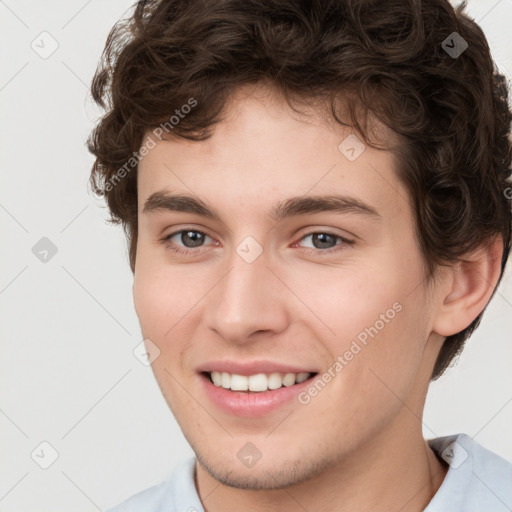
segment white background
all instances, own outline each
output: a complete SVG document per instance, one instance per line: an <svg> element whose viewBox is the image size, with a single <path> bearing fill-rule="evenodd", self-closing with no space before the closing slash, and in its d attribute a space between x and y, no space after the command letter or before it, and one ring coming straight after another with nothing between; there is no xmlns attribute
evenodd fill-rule
<svg viewBox="0 0 512 512"><path fill-rule="evenodd" d="M96 113L85 97L109 29L131 6L127 1L0 0L0 153L1 157L0 218L2 233L0 275L0 327L2 347L0 362L0 429L1 435L0 512L102 511L168 476L177 461L192 454L161 395L150 370L137 360L131 352L142 340L131 296L132 277L128 263L126 246L121 228L106 224L106 209L88 192L87 181L93 159L84 146ZM431 387L424 420L426 438L462 432L512 461L512 371L512 282L510 270L486 313L482 325L469 342L457 366ZM511 77L512 59L510 28L512 0L471 0L468 9L486 32L499 68ZM43 237L48 237L59 251L45 264L35 257L31 248ZM45 440L60 454L54 464L43 470L30 456L35 449L41 462L51 451L38 446ZM53 40L40 33L46 30L59 45L54 53L44 60L31 47L32 41L49 51Z"/></svg>

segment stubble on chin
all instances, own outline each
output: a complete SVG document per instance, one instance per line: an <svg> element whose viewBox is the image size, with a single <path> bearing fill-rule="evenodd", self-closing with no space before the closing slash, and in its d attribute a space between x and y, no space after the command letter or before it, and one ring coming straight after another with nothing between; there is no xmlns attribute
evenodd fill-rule
<svg viewBox="0 0 512 512"><path fill-rule="evenodd" d="M205 458L198 451L194 450L199 465L214 479L222 484L233 488L247 490L279 490L297 485L318 476L333 466L336 462L327 458L317 461L291 460L282 463L274 458L269 461L263 461L264 456L251 468L245 468L241 462L236 458L231 463L227 460L219 464Z"/></svg>

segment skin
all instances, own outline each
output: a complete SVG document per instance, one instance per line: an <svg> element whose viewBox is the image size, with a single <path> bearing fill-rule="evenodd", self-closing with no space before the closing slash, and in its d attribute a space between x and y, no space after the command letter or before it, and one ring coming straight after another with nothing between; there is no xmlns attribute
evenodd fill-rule
<svg viewBox="0 0 512 512"><path fill-rule="evenodd" d="M176 138L160 141L141 161L138 172L139 230L133 291L134 302L144 338L150 339L162 351L152 366L162 393L197 456L195 482L206 511L306 510L311 511L423 511L446 475L446 466L439 461L423 439L421 418L432 369L444 338L465 328L485 307L499 276L500 240L470 256L467 264L441 268L432 283L425 279L425 269L414 233L413 213L406 191L396 177L394 155L369 147L352 163L337 148L351 131L313 109L305 114L294 113L270 87L243 87L231 96L222 121L207 141L195 142ZM221 411L205 396L196 367L214 359L242 361L270 360L324 372L348 349L352 341L398 301L403 309L305 406L294 399L268 415L244 419ZM378 210L380 218L353 213L320 212L273 221L267 214L276 203L292 196L335 194L354 196ZM221 222L197 214L168 211L142 212L147 197L160 190L194 195L218 210ZM263 253L250 265L236 253L236 247L249 235L262 247ZM205 232L204 245L195 248L178 236L164 243L162 238L181 229ZM246 468L236 454L249 441L263 454L254 467ZM351 245L332 238L329 245L315 244L312 234L328 232L353 241ZM375 122L375 133L390 141L392 136ZM170 247L191 251L187 254L174 253Z"/></svg>

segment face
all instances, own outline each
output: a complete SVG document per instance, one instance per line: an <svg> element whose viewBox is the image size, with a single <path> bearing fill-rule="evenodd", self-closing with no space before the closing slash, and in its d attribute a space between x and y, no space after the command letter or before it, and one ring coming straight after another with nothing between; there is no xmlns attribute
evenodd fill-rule
<svg viewBox="0 0 512 512"><path fill-rule="evenodd" d="M395 175L393 154L366 147L362 152L348 129L327 121L320 113L296 114L268 89L232 95L224 121L216 126L212 138L199 142L178 139L159 141L141 161L138 172L138 237L133 298L144 338L161 352L151 365L164 396L203 468L223 483L244 488L275 488L309 479L329 467L363 455L371 443L407 428L403 405L420 410L421 392L428 382L425 358L432 322L423 265L414 234L413 216L406 192Z"/></svg>

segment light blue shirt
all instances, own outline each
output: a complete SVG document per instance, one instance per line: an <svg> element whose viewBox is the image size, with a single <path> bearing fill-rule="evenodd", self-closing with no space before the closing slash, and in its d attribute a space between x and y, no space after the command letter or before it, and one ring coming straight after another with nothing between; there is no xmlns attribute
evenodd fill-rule
<svg viewBox="0 0 512 512"><path fill-rule="evenodd" d="M442 484L424 512L512 512L512 464L494 453L486 449L464 433L430 440L429 444L435 452L449 464L449 468ZM168 479L129 498L107 512L204 512L203 508L195 487L194 478L195 458L191 458L180 463Z"/></svg>

